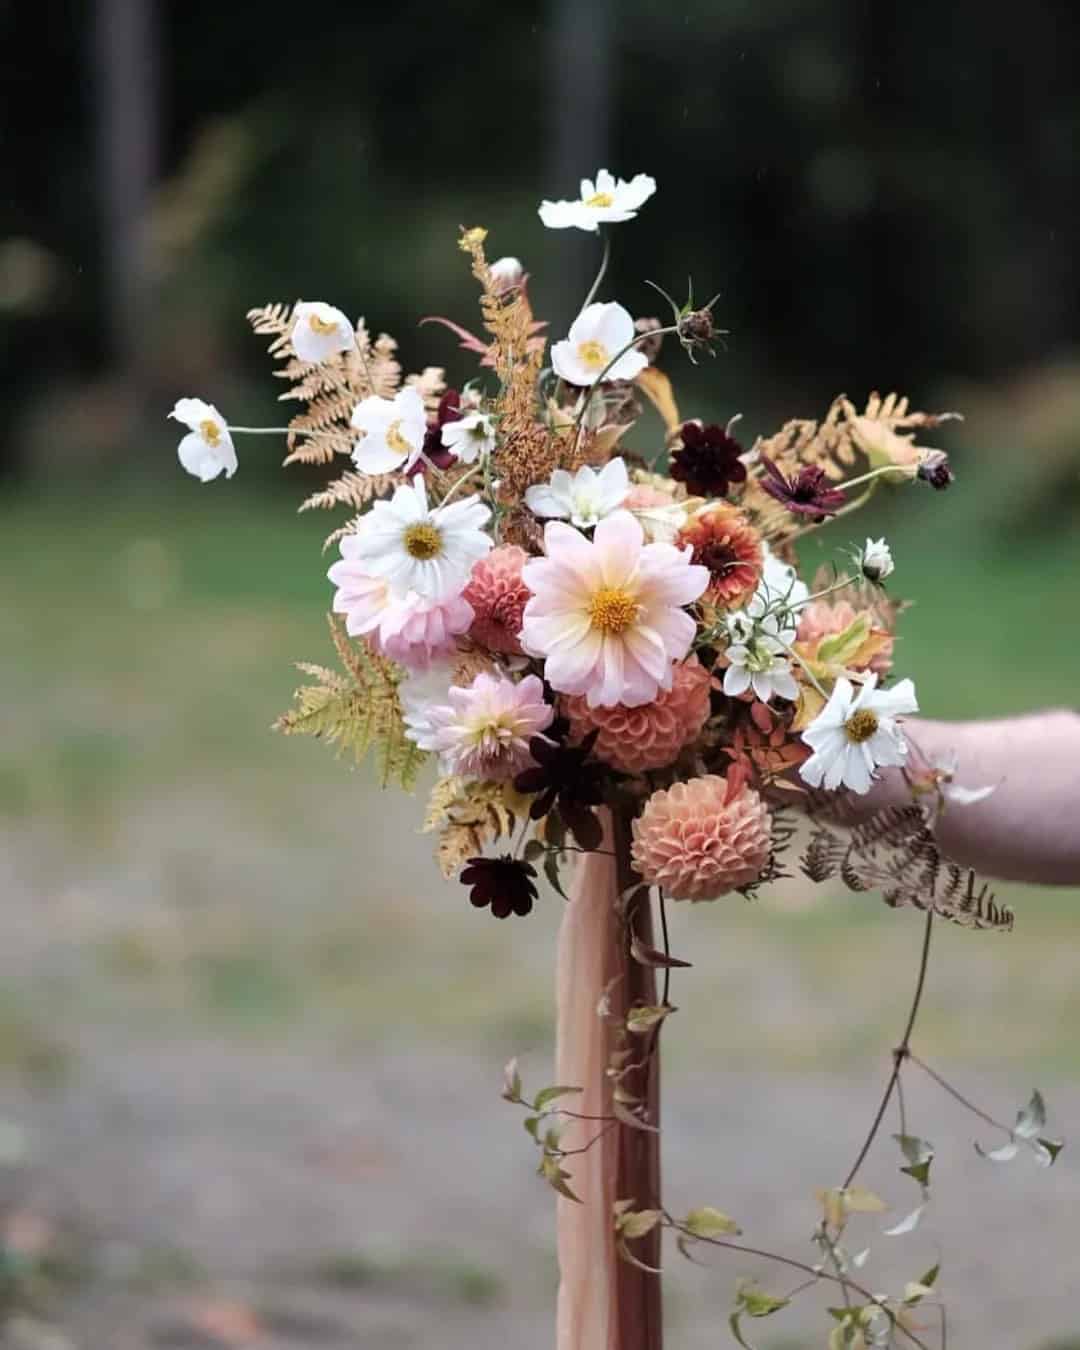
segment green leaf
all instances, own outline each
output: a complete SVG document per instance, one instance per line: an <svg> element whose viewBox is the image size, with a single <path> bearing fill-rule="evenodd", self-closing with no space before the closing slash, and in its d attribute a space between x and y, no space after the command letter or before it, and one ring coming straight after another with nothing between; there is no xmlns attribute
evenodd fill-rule
<svg viewBox="0 0 1080 1350"><path fill-rule="evenodd" d="M533 1109L541 1113L548 1104L562 1096L580 1093L584 1090L580 1087L558 1085L545 1088L538 1093L533 1104Z"/></svg>
<svg viewBox="0 0 1080 1350"><path fill-rule="evenodd" d="M629 1032L636 1034L644 1034L661 1022L670 1014L676 1010L673 1005L645 1005L630 1009L626 1018L626 1027Z"/></svg>
<svg viewBox="0 0 1080 1350"><path fill-rule="evenodd" d="M790 1301L788 1298L777 1298L756 1290L744 1290L742 1294L743 1304L746 1313L752 1317L757 1318L767 1317L788 1306Z"/></svg>
<svg viewBox="0 0 1080 1350"><path fill-rule="evenodd" d="M940 1262L933 1266L919 1278L919 1283L924 1286L932 1289L936 1282L940 1273Z"/></svg>
<svg viewBox="0 0 1080 1350"><path fill-rule="evenodd" d="M506 1065L503 1072L503 1086L502 1097L509 1102L516 1103L521 1101L523 1084L518 1068L518 1062L515 1056Z"/></svg>
<svg viewBox="0 0 1080 1350"><path fill-rule="evenodd" d="M848 627L841 632L823 640L820 644L816 656L816 662L827 665L843 666L855 656L870 634L871 623L868 615L864 613L859 615Z"/></svg>
<svg viewBox="0 0 1080 1350"><path fill-rule="evenodd" d="M528 862L533 862L542 855L547 853L548 849L544 842L538 839L532 838L526 844L523 853L524 860Z"/></svg>
<svg viewBox="0 0 1080 1350"><path fill-rule="evenodd" d="M924 1188L929 1185L929 1173L931 1164L931 1160L929 1159L923 1162L907 1167L903 1167L899 1169L902 1173L910 1176L918 1182Z"/></svg>
<svg viewBox="0 0 1080 1350"><path fill-rule="evenodd" d="M541 1161L539 1172L556 1192L568 1199L577 1203L582 1203L567 1184L571 1175L559 1166L558 1160L546 1154Z"/></svg>
<svg viewBox="0 0 1080 1350"><path fill-rule="evenodd" d="M1045 1166L1052 1166L1064 1146L1063 1141L1056 1141L1041 1136L1036 1142L1046 1154L1045 1158L1041 1156L1037 1150L1036 1154L1037 1160Z"/></svg>
<svg viewBox="0 0 1080 1350"><path fill-rule="evenodd" d="M744 1337L741 1331L740 1320L741 1312L737 1310L732 1312L729 1318L729 1327L733 1337L738 1344L745 1350L756 1350Z"/></svg>
<svg viewBox="0 0 1080 1350"><path fill-rule="evenodd" d="M736 1221L726 1214L710 1206L704 1206L690 1211L682 1221L682 1226L696 1237L711 1238L737 1234L741 1231Z"/></svg>
<svg viewBox="0 0 1080 1350"><path fill-rule="evenodd" d="M650 968L670 969L679 968L691 968L692 963L672 956L656 948L643 943L635 936L631 939L631 954L634 960L640 964Z"/></svg>
<svg viewBox="0 0 1080 1350"><path fill-rule="evenodd" d="M655 1228L662 1218L662 1212L658 1210L649 1210L635 1211L631 1210L625 1212L616 1219L616 1230L627 1240L639 1239L645 1236Z"/></svg>
<svg viewBox="0 0 1080 1350"><path fill-rule="evenodd" d="M549 883L561 898L568 901L569 898L562 886L559 875L558 857L557 853L548 851L545 857L543 865L544 874Z"/></svg>
<svg viewBox="0 0 1080 1350"><path fill-rule="evenodd" d="M534 1115L524 1118L523 1125L526 1131L539 1143L538 1126L541 1118Z"/></svg>
<svg viewBox="0 0 1080 1350"><path fill-rule="evenodd" d="M1018 1113L1016 1123L1013 1132L1015 1136L1025 1140L1030 1140L1036 1138L1046 1125L1046 1108L1044 1098L1039 1090L1035 1089L1027 1106Z"/></svg>

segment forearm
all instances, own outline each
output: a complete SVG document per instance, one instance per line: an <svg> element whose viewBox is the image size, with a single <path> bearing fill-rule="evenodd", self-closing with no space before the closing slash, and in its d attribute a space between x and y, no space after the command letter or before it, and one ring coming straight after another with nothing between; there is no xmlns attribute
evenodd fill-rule
<svg viewBox="0 0 1080 1350"><path fill-rule="evenodd" d="M956 784L967 789L997 784L991 796L972 804L948 803L934 829L942 850L949 858L994 877L1055 885L1080 885L1080 714L1061 709L1022 717L994 721L949 723L909 719L904 726L913 745L913 765L920 756L931 762L943 762L953 752L957 757ZM899 770L889 770L864 801L868 810L910 801L910 792Z"/></svg>

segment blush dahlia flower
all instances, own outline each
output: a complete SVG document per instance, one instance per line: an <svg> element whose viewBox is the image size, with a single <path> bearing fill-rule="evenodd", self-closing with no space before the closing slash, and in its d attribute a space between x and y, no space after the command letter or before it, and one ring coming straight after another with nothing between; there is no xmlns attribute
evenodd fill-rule
<svg viewBox="0 0 1080 1350"><path fill-rule="evenodd" d="M504 676L481 672L468 687L452 686L446 696L446 702L427 709L426 720L429 729L414 738L421 749L438 752L444 772L472 779L497 780L510 779L533 763L528 743L552 723L555 710L545 701L542 680L531 674L518 683Z"/></svg>
<svg viewBox="0 0 1080 1350"><path fill-rule="evenodd" d="M532 595L524 609L521 642L527 654L545 658L545 677L557 692L584 696L589 707L638 706L652 702L660 691L672 688L673 662L685 659L696 632L695 620L682 608L700 597L708 582L708 570L691 563L691 551L662 543L645 544L642 528L629 512L619 511L599 522L591 541L572 527L557 521L547 523L544 536L546 557L528 560L521 574Z"/></svg>
<svg viewBox="0 0 1080 1350"><path fill-rule="evenodd" d="M580 741L593 730L599 732L592 751L596 757L622 773L639 773L664 767L672 763L684 747L699 735L709 716L711 677L694 656L687 661L674 665L671 690L660 692L651 703L635 707L591 708L581 696L562 698L560 706L570 723L572 740Z"/></svg>
<svg viewBox="0 0 1080 1350"><path fill-rule="evenodd" d="M463 595L476 614L469 634L477 642L490 650L512 655L522 655L519 637L522 625L522 615L530 594L522 579L522 568L528 557L524 550L515 545L503 545L493 549L487 556L475 563Z"/></svg>
<svg viewBox="0 0 1080 1350"><path fill-rule="evenodd" d="M712 774L673 785L670 789L654 792L633 824L632 856L635 868L647 884L661 886L671 899L710 900L757 881L769 858L771 846L770 815L758 793L746 785L742 774L730 770L727 778Z"/></svg>

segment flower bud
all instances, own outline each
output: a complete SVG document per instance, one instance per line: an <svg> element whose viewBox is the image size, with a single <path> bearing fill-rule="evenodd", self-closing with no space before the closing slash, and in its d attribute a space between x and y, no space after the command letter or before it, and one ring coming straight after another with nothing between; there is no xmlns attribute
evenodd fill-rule
<svg viewBox="0 0 1080 1350"><path fill-rule="evenodd" d="M524 270L520 260L512 256L506 256L495 261L490 267L490 272L497 294L503 295L521 284L524 277Z"/></svg>
<svg viewBox="0 0 1080 1350"><path fill-rule="evenodd" d="M945 490L954 480L955 476L950 466L947 454L939 450L930 450L925 456L919 465L916 475L937 490Z"/></svg>
<svg viewBox="0 0 1080 1350"><path fill-rule="evenodd" d="M884 538L875 541L868 538L864 547L858 554L858 564L864 577L873 584L881 584L894 570L894 563L890 549Z"/></svg>

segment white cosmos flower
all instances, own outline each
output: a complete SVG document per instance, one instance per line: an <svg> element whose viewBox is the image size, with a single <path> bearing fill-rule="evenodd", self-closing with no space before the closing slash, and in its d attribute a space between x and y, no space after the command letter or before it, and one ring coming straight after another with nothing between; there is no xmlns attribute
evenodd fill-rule
<svg viewBox="0 0 1080 1350"><path fill-rule="evenodd" d="M472 412L455 421L446 422L441 429L441 443L444 448L456 455L461 462L470 464L488 455L494 450L496 443L495 423L491 416L480 412Z"/></svg>
<svg viewBox="0 0 1080 1350"><path fill-rule="evenodd" d="M794 701L798 698L798 685L792 674L779 621L775 615L770 614L761 619L752 620L745 613L729 617L729 630L739 639L729 646L726 653L729 664L724 676L723 691L734 698L751 689L756 698L767 704L775 696Z"/></svg>
<svg viewBox="0 0 1080 1350"><path fill-rule="evenodd" d="M894 563L890 549L884 538L875 541L867 537L865 547L858 552L857 561L863 575L870 581L876 584L885 580L894 570Z"/></svg>
<svg viewBox="0 0 1080 1350"><path fill-rule="evenodd" d="M380 474L399 468L407 471L420 456L427 430L427 419L423 400L416 388L409 386L398 391L392 400L373 395L363 400L353 409L351 427L365 434L355 444L352 455L356 467L363 473Z"/></svg>
<svg viewBox="0 0 1080 1350"><path fill-rule="evenodd" d="M182 439L178 447L178 457L186 471L204 482L211 481L224 471L226 477L231 478L238 468L236 451L225 420L214 406L195 398L183 398L178 400L169 416L189 428L189 434Z"/></svg>
<svg viewBox="0 0 1080 1350"><path fill-rule="evenodd" d="M763 564L762 575L755 593L747 605L745 613L755 621L770 612L777 620L776 635L789 645L794 642L797 630L799 609L807 603L810 594L807 585L798 577L795 568L779 560L765 543L763 547Z"/></svg>
<svg viewBox="0 0 1080 1350"><path fill-rule="evenodd" d="M484 529L491 512L475 495L452 501L450 505L429 509L423 476L418 476L413 483L399 487L390 501L378 501L362 519L353 548L355 558L362 563L372 577L384 577L394 594L402 597L411 591L423 599L444 599L459 594L465 586L474 563L492 548L492 540Z"/></svg>
<svg viewBox="0 0 1080 1350"><path fill-rule="evenodd" d="M581 179L580 196L577 200L543 201L539 209L541 220L546 227L556 229L572 227L595 232L600 224L626 221L634 218L642 205L656 190L656 182L650 175L638 174L628 183L621 179L615 179L607 169L600 169L595 180Z"/></svg>
<svg viewBox="0 0 1080 1350"><path fill-rule="evenodd" d="M290 339L296 355L303 361L318 364L336 354L350 350L355 340L353 328L348 318L341 310L322 302L299 302L294 309L294 321Z"/></svg>
<svg viewBox="0 0 1080 1350"><path fill-rule="evenodd" d="M591 528L604 518L622 507L629 490L628 472L623 458L613 458L598 472L589 466L582 466L572 475L566 470L555 470L548 484L535 485L527 489L525 496L526 504L535 515L549 519L568 519L580 529Z"/></svg>
<svg viewBox="0 0 1080 1350"><path fill-rule="evenodd" d="M648 358L637 349L623 350L635 337L634 322L629 312L616 302L598 303L589 304L572 323L567 338L553 344L551 351L551 361L556 374L572 385L591 386L603 375L605 381L632 380L648 365ZM608 369L609 364L621 350L623 355Z"/></svg>
<svg viewBox="0 0 1080 1350"><path fill-rule="evenodd" d="M810 785L832 790L844 785L860 795L870 790L876 767L903 764L909 749L896 720L899 716L919 711L912 680L906 678L888 690L877 690L877 674L871 674L857 693L848 679L840 676L824 709L801 735L815 753L800 766L800 775Z"/></svg>

